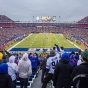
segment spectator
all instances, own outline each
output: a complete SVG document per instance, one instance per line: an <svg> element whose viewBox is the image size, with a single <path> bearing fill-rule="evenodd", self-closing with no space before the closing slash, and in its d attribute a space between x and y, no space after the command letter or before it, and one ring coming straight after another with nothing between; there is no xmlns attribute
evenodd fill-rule
<svg viewBox="0 0 88 88"><path fill-rule="evenodd" d="M72 79L73 79L75 85L74 86L76 85L76 88L88 88L88 77L85 77L85 75L88 75L88 50L85 50L84 52L82 52L82 64L80 64L79 66L76 67L76 68L75 67L72 74ZM81 78L81 77L85 77L85 78ZM77 79L76 82L75 79ZM78 78L78 79L77 78Z"/></svg>
<svg viewBox="0 0 88 88"><path fill-rule="evenodd" d="M50 52L50 56L47 60L46 68L48 72L46 77L45 77L43 81L42 88L46 88L48 82L53 79L54 70L56 65L59 61L59 57L57 57L58 55L57 56L54 50L51 50Z"/></svg>
<svg viewBox="0 0 88 88"><path fill-rule="evenodd" d="M7 59L12 55L4 49L4 50L1 51L1 52L3 55L2 62L6 63L6 62L10 61Z"/></svg>
<svg viewBox="0 0 88 88"><path fill-rule="evenodd" d="M24 88L27 88L28 83L28 79L29 77L32 73L31 62L28 57L28 54L26 53L24 53L22 58L21 59L18 64L18 71L20 79L21 88L23 88L24 85Z"/></svg>
<svg viewBox="0 0 88 88"><path fill-rule="evenodd" d="M72 52L70 56L70 61L73 65L75 68L77 65L77 61L79 60L75 59L78 57L75 55L75 52Z"/></svg>
<svg viewBox="0 0 88 88"><path fill-rule="evenodd" d="M2 64L2 61L3 55L0 51L0 64Z"/></svg>
<svg viewBox="0 0 88 88"><path fill-rule="evenodd" d="M64 47L62 46L60 47L61 57L64 52Z"/></svg>
<svg viewBox="0 0 88 88"><path fill-rule="evenodd" d="M56 65L54 73L53 85L54 83L55 88L64 88L62 87L67 88L71 88L71 74L73 70L73 66L69 61L69 54L67 53L66 53L62 54L62 56L60 62Z"/></svg>
<svg viewBox="0 0 88 88"><path fill-rule="evenodd" d="M37 72L37 69L39 64L39 60L37 55L36 54L32 54L30 57L30 59L32 66L32 72Z"/></svg>
<svg viewBox="0 0 88 88"><path fill-rule="evenodd" d="M10 76L9 74L8 76L8 65L5 63L4 63L0 65L0 88L13 88L13 85L12 80Z"/></svg>
<svg viewBox="0 0 88 88"><path fill-rule="evenodd" d="M79 59L77 63L77 65L80 65L82 62L82 56L81 55L82 51L79 49L78 53L79 55Z"/></svg>
<svg viewBox="0 0 88 88"><path fill-rule="evenodd" d="M7 64L8 64L8 73L11 77L13 82L14 88L16 88L16 78L17 66L14 62L15 62L15 56L10 56L9 61Z"/></svg>
<svg viewBox="0 0 88 88"><path fill-rule="evenodd" d="M60 52L60 49L58 45L56 43L54 49L56 46L57 51Z"/></svg>
<svg viewBox="0 0 88 88"><path fill-rule="evenodd" d="M47 57L43 59L43 60L40 67L42 70L42 74L41 81L42 83L45 76L47 73L46 68L46 64L47 60L49 57L49 55L47 55Z"/></svg>

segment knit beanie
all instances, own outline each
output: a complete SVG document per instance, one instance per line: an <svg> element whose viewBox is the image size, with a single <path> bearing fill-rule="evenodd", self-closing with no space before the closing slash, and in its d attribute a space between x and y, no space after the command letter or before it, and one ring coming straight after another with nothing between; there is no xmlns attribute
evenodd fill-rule
<svg viewBox="0 0 88 88"><path fill-rule="evenodd" d="M56 55L55 50L51 50L50 53L50 57L52 57Z"/></svg>
<svg viewBox="0 0 88 88"><path fill-rule="evenodd" d="M68 59L69 61L69 54L65 52L64 54L63 52L61 59Z"/></svg>
<svg viewBox="0 0 88 88"><path fill-rule="evenodd" d="M2 60L3 56L3 55L0 51L0 60Z"/></svg>
<svg viewBox="0 0 88 88"><path fill-rule="evenodd" d="M82 52L82 54L81 54L83 58L84 61L88 62L88 50L84 50L86 51Z"/></svg>

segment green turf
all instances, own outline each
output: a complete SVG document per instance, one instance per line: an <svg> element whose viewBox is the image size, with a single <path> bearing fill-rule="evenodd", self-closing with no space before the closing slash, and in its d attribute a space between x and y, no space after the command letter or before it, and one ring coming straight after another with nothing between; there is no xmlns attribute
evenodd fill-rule
<svg viewBox="0 0 88 88"><path fill-rule="evenodd" d="M54 47L54 44L56 44L60 46L62 46L66 48L76 48L74 44L72 44L66 39L65 38L62 34L55 34L51 33L47 34L48 33L44 34L46 33L40 33L38 34L33 34L29 35L26 39L16 46L16 48L50 48ZM75 44L81 48L81 49L85 49L86 48L81 45L80 46L75 43Z"/></svg>

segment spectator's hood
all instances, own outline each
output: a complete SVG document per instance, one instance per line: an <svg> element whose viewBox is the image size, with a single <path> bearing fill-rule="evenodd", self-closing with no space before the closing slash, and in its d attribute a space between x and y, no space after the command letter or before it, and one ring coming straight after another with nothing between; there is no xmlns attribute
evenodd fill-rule
<svg viewBox="0 0 88 88"><path fill-rule="evenodd" d="M9 57L9 63L14 63L15 61L15 55L14 57L13 55Z"/></svg>
<svg viewBox="0 0 88 88"><path fill-rule="evenodd" d="M22 57L22 60L26 61L30 58L28 58L28 54L26 53L24 53Z"/></svg>

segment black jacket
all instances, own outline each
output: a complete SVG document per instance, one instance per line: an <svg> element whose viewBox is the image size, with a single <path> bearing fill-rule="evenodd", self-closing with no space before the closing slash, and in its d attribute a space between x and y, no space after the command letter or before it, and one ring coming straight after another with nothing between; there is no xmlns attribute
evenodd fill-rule
<svg viewBox="0 0 88 88"><path fill-rule="evenodd" d="M70 86L71 84L71 74L73 70L73 65L70 63L69 62L67 59L63 59L56 65L54 73L53 84L55 87L56 88L62 87L60 88L67 86L67 85Z"/></svg>
<svg viewBox="0 0 88 88"><path fill-rule="evenodd" d="M41 64L40 68L43 70L46 70L46 65L47 59L44 59Z"/></svg>
<svg viewBox="0 0 88 88"><path fill-rule="evenodd" d="M78 66L73 70L71 78L72 77L72 79L75 82L76 85L78 80L80 80L80 83L79 83L79 88L88 88L88 77L83 77L87 75L88 76L88 63L83 63ZM78 78L78 79L77 78ZM77 80L76 80L77 79Z"/></svg>
<svg viewBox="0 0 88 88"><path fill-rule="evenodd" d="M11 75L5 74L0 74L0 88L13 88L12 80L10 76Z"/></svg>
<svg viewBox="0 0 88 88"><path fill-rule="evenodd" d="M2 62L0 64L4 62L5 63L7 63L9 60L9 56L10 58L11 54L5 50L6 51L0 51L3 55ZM5 54L6 52L6 56Z"/></svg>

